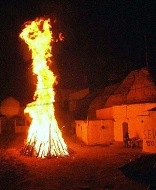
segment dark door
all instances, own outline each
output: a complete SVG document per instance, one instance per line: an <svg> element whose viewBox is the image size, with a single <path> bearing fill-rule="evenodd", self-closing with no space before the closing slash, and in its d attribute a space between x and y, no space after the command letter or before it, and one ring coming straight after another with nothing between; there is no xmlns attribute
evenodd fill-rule
<svg viewBox="0 0 156 190"><path fill-rule="evenodd" d="M124 141L124 137L126 136L127 133L128 135L128 124L129 123L125 122L122 124L123 130L123 139Z"/></svg>
<svg viewBox="0 0 156 190"><path fill-rule="evenodd" d="M1 126L2 134L9 134L14 133L14 120L13 119L9 119L5 117L1 118Z"/></svg>

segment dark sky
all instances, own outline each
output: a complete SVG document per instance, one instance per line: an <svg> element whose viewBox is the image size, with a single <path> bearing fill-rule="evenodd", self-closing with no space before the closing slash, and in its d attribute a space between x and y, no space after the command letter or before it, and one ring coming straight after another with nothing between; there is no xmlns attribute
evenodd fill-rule
<svg viewBox="0 0 156 190"><path fill-rule="evenodd" d="M44 0L10 1L9 0L4 2L0 2L0 39L1 43L0 52L0 100L11 95L22 101L28 100L33 96L35 79L32 75L31 68L31 57L26 55L27 50L25 45L19 38L19 33L21 32L23 23L29 20L33 20L37 17L50 17L52 22L55 18L57 21L53 26L53 34L57 37L58 33L62 32L66 41L53 44L53 56L54 62L53 69L58 76L59 86L65 88L82 86L86 77L90 87L95 87L108 84L119 81L122 79L132 70L148 66L154 77L156 73L156 27L156 2L149 0L113 0L115 1L107 0L100 1L96 0L71 0L67 1L61 0ZM147 55L148 65L146 61L146 46L147 48Z"/></svg>

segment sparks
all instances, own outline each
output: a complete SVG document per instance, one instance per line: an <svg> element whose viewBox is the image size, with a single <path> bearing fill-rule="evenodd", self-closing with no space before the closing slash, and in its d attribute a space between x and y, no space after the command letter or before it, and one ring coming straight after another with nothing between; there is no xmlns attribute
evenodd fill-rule
<svg viewBox="0 0 156 190"><path fill-rule="evenodd" d="M20 36L25 42L28 46L32 53L32 64L33 72L37 77L36 90L34 94L34 102L28 104L24 112L29 114L32 119L32 121L28 132L28 136L25 142L25 145L23 150L25 154L32 154L36 156L41 158L55 156L60 157L68 155L68 149L66 143L65 143L55 117L55 109L53 104L55 100L55 92L53 87L56 82L56 78L53 72L50 70L48 65L53 61L51 61L52 53L51 55L52 49L51 43L52 41L52 34L50 22L50 19L37 18L36 20L25 23L25 27L21 33Z"/></svg>

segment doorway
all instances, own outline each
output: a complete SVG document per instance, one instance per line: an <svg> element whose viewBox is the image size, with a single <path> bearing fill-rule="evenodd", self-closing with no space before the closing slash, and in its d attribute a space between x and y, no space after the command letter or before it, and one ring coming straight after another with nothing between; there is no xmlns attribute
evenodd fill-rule
<svg viewBox="0 0 156 190"><path fill-rule="evenodd" d="M127 133L128 135L128 124L129 123L125 122L123 124L122 122L123 134L123 141L125 136Z"/></svg>

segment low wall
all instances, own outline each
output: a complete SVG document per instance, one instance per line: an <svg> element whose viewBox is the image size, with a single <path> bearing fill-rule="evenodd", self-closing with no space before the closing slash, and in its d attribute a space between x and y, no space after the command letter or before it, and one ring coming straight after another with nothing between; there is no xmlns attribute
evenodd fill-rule
<svg viewBox="0 0 156 190"><path fill-rule="evenodd" d="M113 121L111 120L76 120L76 136L81 140L88 145L105 144L106 144L113 141L114 139L114 134Z"/></svg>
<svg viewBox="0 0 156 190"><path fill-rule="evenodd" d="M143 151L151 153L156 153L156 125L155 123L156 113L150 113L150 116L146 118L146 119L143 132Z"/></svg>
<svg viewBox="0 0 156 190"><path fill-rule="evenodd" d="M24 122L23 121L21 125L18 125L16 119L14 122L14 129L15 131L13 132L18 133L27 133L29 128L29 125L28 127L27 123L25 119ZM25 125L22 125L23 124Z"/></svg>
<svg viewBox="0 0 156 190"><path fill-rule="evenodd" d="M29 126L15 126L15 133L27 133L28 132Z"/></svg>

